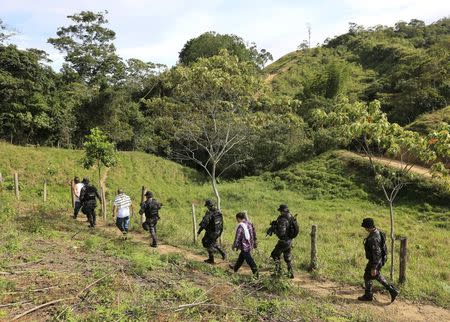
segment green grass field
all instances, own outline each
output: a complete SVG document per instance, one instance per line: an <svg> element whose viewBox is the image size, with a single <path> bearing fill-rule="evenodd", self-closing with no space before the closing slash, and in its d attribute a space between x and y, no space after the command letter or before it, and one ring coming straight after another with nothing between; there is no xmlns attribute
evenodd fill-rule
<svg viewBox="0 0 450 322"><path fill-rule="evenodd" d="M275 237L269 238L264 236L269 223L277 216L276 209L280 203L287 203L294 214L298 214L301 234L295 241L294 260L295 270L305 270L309 260L309 232L312 224L318 224L319 269L314 275L353 285L361 285L365 261L362 244L366 232L359 226L363 217L372 216L382 230L389 231L388 208L383 202L363 161L350 158L339 152L332 152L278 172L221 183L219 188L223 199L222 206L225 218L224 245L229 251L235 228L234 213L243 210L247 210L259 234L260 247L255 257L262 269L271 269L270 251L276 242ZM448 189L439 189L437 185L424 179L414 178L411 185L400 195L396 209L396 235L407 236L409 241L409 257L407 282L402 288L402 296L409 299L432 302L444 307L450 308L450 244L449 233L450 201ZM81 151L48 148L20 147L0 143L0 170L4 178L0 194L1 199L0 212L2 220L21 214L22 225L30 231L40 231L39 214L51 213L66 221L70 210L70 198L68 180L75 175L89 175L94 183L97 179L95 169L87 171L80 167ZM120 153L119 165L109 170L106 183L108 190L107 196L109 213L113 192L120 187L130 194L137 206L142 185L153 191L156 197L164 204L159 225L159 235L165 242L203 253L201 247L192 245L191 203L196 204L198 222L204 211L203 200L212 197L212 191L208 182L202 175L193 170L172 162L143 153ZM2 229L3 249L17 249L24 246L18 229ZM21 203L15 202L11 175L13 171L18 171L21 183ZM42 201L42 185L44 178L49 178L49 201L44 205ZM142 229L136 219L132 224L132 229ZM56 239L59 233L56 227L52 233Z"/></svg>

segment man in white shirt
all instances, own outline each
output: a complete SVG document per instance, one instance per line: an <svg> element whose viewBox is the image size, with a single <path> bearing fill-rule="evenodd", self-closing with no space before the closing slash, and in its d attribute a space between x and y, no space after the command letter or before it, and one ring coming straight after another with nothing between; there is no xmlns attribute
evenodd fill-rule
<svg viewBox="0 0 450 322"><path fill-rule="evenodd" d="M80 197L81 189L82 189L84 185L80 180L78 177L75 177L73 181L73 186L72 186L74 197L74 208L73 219L76 219L80 210L82 206L80 199Z"/></svg>
<svg viewBox="0 0 450 322"><path fill-rule="evenodd" d="M124 193L122 189L118 189L117 194L114 201L113 210L113 217L116 216L116 225L123 234L125 240L126 239L130 220L130 216L134 213L131 200L129 196Z"/></svg>

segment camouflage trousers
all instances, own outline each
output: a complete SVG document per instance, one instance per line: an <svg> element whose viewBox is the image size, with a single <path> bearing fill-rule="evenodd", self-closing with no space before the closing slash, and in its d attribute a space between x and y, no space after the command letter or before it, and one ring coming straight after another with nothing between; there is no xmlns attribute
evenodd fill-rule
<svg viewBox="0 0 450 322"><path fill-rule="evenodd" d="M364 273L365 290L365 294L368 295L373 295L373 280L377 280L380 283L388 290L389 290L391 286L383 276L382 276L380 271L382 267L379 263L376 267L377 273L376 277L371 275L371 271L373 267L373 263L369 261L366 266Z"/></svg>
<svg viewBox="0 0 450 322"><path fill-rule="evenodd" d="M274 260L277 265L279 265L281 260L281 256L282 254L285 262L286 262L288 270L292 270L292 240L282 240L280 239L273 250L271 254L271 256Z"/></svg>

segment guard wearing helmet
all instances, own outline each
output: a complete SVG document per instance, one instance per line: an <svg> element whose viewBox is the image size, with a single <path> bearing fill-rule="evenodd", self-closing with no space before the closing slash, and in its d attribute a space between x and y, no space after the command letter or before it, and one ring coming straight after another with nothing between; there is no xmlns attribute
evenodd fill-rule
<svg viewBox="0 0 450 322"><path fill-rule="evenodd" d="M139 212L141 216L142 224L143 229L149 232L151 238L151 242L150 246L157 248L157 243L156 226L159 219L160 219L159 215L159 211L162 206L157 200L153 198L153 193L148 190L145 194L146 200L142 204Z"/></svg>
<svg viewBox="0 0 450 322"><path fill-rule="evenodd" d="M281 255L282 255L287 265L288 273L288 277L294 278L292 263L292 257L291 253L292 247L292 241L298 234L299 230L297 222L294 216L291 215L287 205L283 204L278 207L280 214L276 221L272 221L271 226L267 231L267 235L271 236L274 232L279 239L271 254L271 256L275 263L275 271L273 276L280 276L282 271L281 266Z"/></svg>
<svg viewBox="0 0 450 322"><path fill-rule="evenodd" d="M392 303L395 300L399 293L399 291L382 276L380 270L387 260L386 236L376 228L373 218L364 218L361 225L369 234L364 241L365 254L368 261L364 273L365 291L364 295L358 297L358 300L363 301L373 301L373 280L376 280L382 284L390 294Z"/></svg>
<svg viewBox="0 0 450 322"><path fill-rule="evenodd" d="M95 209L97 205L96 202L96 197L101 203L101 199L95 186L91 185L89 180L86 176L82 181L84 185L80 193L80 200L82 207L82 212L87 216L89 223L89 228L94 228L96 224L96 216Z"/></svg>
<svg viewBox="0 0 450 322"><path fill-rule="evenodd" d="M200 224L200 227L197 233L198 236L205 229L205 234L202 240L203 247L207 248L208 255L208 259L205 260L206 263L214 264L214 253L215 251L219 252L223 260L227 259L226 258L226 253L218 246L217 240L221 235L223 231L223 218L222 214L215 206L213 201L208 199L205 203L207 210Z"/></svg>

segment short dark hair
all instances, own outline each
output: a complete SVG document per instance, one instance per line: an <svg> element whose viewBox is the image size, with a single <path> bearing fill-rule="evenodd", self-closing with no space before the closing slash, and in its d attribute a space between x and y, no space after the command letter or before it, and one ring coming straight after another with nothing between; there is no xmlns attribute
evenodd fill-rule
<svg viewBox="0 0 450 322"><path fill-rule="evenodd" d="M242 220L246 219L246 214L243 212L239 212L236 214L236 218Z"/></svg>
<svg viewBox="0 0 450 322"><path fill-rule="evenodd" d="M373 219L371 218L364 218L362 222L361 226L368 229L375 228L375 223Z"/></svg>
<svg viewBox="0 0 450 322"><path fill-rule="evenodd" d="M75 184L80 183L80 180L78 176L75 176L73 180Z"/></svg>
<svg viewBox="0 0 450 322"><path fill-rule="evenodd" d="M120 194L124 193L123 189L119 188L117 191L117 194Z"/></svg>

